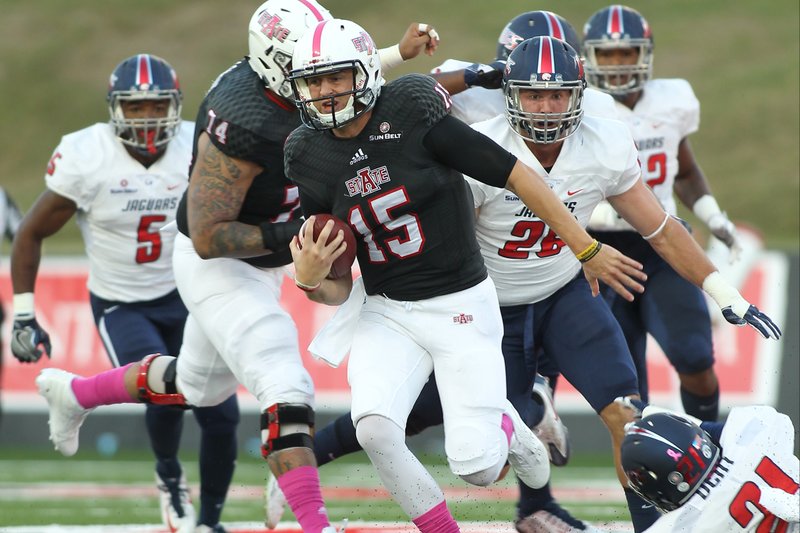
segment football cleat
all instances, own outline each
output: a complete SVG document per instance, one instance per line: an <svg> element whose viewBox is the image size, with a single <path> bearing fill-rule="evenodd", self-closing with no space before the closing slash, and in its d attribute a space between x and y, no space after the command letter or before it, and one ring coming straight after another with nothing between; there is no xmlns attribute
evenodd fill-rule
<svg viewBox="0 0 800 533"><path fill-rule="evenodd" d="M526 424L511 404L506 399L506 407L505 414L509 416L513 425L513 432L509 446L508 461L519 479L528 486L535 489L540 488L547 484L550 476L550 466L546 447Z"/></svg>
<svg viewBox="0 0 800 533"><path fill-rule="evenodd" d="M515 527L518 533L606 533L573 517L566 511L553 501L552 505L548 505L549 510L540 510L524 518L520 519L515 522Z"/></svg>
<svg viewBox="0 0 800 533"><path fill-rule="evenodd" d="M35 381L39 392L48 401L49 411L49 417L48 421L50 438L54 445L55 449L65 456L73 456L79 448L79 430L86 417L93 410L83 408L78 402L72 389L71 384L76 375L59 369L47 368L40 372Z"/></svg>
<svg viewBox="0 0 800 533"><path fill-rule="evenodd" d="M159 495L159 499L162 521L171 533L195 533L196 527L196 518L185 476L181 474L180 478L162 478L156 473L155 477ZM209 532L218 530L209 528Z"/></svg>
<svg viewBox="0 0 800 533"><path fill-rule="evenodd" d="M333 526L329 526L325 528L322 529L321 533L345 533L348 521L348 519L344 519L341 527L337 528Z"/></svg>
<svg viewBox="0 0 800 533"><path fill-rule="evenodd" d="M570 454L570 444L568 430L559 417L555 409L551 390L548 378L537 374L534 383L531 396L534 401L543 407L544 413L542 419L533 429L538 438L546 445L551 463L556 466L563 466L567 464Z"/></svg>
<svg viewBox="0 0 800 533"><path fill-rule="evenodd" d="M265 490L265 526L269 529L274 529L278 524L284 512L287 502L285 496L280 488L274 475L270 474Z"/></svg>
<svg viewBox="0 0 800 533"><path fill-rule="evenodd" d="M227 533L221 524L218 524L212 527L204 524L200 524L194 529L194 533Z"/></svg>

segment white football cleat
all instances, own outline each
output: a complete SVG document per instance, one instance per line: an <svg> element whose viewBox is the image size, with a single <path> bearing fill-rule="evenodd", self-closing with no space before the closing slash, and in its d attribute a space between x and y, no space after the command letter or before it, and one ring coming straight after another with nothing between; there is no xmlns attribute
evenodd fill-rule
<svg viewBox="0 0 800 533"><path fill-rule="evenodd" d="M273 529L278 525L286 507L287 503L285 496L279 486L276 477L270 473L268 481L265 490L265 526L269 529Z"/></svg>
<svg viewBox="0 0 800 533"><path fill-rule="evenodd" d="M35 380L39 393L47 400L49 407L49 417L48 421L50 438L54 445L55 449L65 456L73 456L79 448L79 430L86 417L93 410L83 408L78 402L70 384L76 375L57 368L46 368L41 371Z"/></svg>
<svg viewBox="0 0 800 533"><path fill-rule="evenodd" d="M155 476L157 487L159 491L159 503L163 523L171 533L194 533L196 526L196 514L192 504L189 489L185 477L182 473L180 478L161 478L157 472Z"/></svg>
<svg viewBox="0 0 800 533"><path fill-rule="evenodd" d="M568 430L559 417L554 406L552 392L547 378L537 374L534 383L531 396L534 401L543 406L544 413L541 421L532 429L538 438L546 445L551 463L556 466L563 466L567 464L570 454L570 446Z"/></svg>
<svg viewBox="0 0 800 533"><path fill-rule="evenodd" d="M320 532L323 533L345 533L348 521L348 519L344 519L342 522L342 526L339 528L337 528L333 526L329 526L325 528Z"/></svg>
<svg viewBox="0 0 800 533"><path fill-rule="evenodd" d="M519 479L528 486L535 489L540 488L547 484L550 476L550 465L547 450L545 446L525 423L510 402L506 401L505 414L509 416L513 425L513 430L508 453L508 461Z"/></svg>

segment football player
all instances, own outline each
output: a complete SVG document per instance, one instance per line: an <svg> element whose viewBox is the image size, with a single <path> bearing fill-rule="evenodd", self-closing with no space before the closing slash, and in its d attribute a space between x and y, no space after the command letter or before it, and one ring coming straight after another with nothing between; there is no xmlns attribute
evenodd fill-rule
<svg viewBox="0 0 800 533"><path fill-rule="evenodd" d="M627 294L638 289L637 264L589 238L583 229L538 174L490 140L449 114L450 95L430 76L407 75L383 86L381 64L372 41L363 28L347 20L323 21L299 41L293 54L291 81L306 127L298 129L286 140L285 155L287 176L298 185L303 214L331 213L348 222L357 236L359 259L366 295L350 353L348 377L352 393L352 418L358 439L394 498L420 531L444 533L459 531L439 487L405 444L406 419L426 381L435 369L444 416L445 448L451 470L471 484L487 485L498 479L507 459L519 477L531 487L542 487L550 477L547 452L506 398L501 345L503 326L494 285L488 276L476 238L469 190L460 173L467 173L495 187L508 187L559 233L561 246L568 246L583 258L588 284L595 285L599 275ZM327 279L331 264L342 252L342 234L327 244L331 222L314 243L310 227L290 244L296 271L295 283L315 301L336 306L346 300L352 287L352 278ZM354 153L366 155L356 168L350 164Z"/></svg>
<svg viewBox="0 0 800 533"><path fill-rule="evenodd" d="M800 463L794 453L794 427L790 418L768 406L737 407L732 409L725 422L708 422L649 406L643 410L643 418L628 425L621 449L621 461L631 487L665 513L646 533L669 533L686 531L710 533L768 531L791 533L800 531Z"/></svg>
<svg viewBox="0 0 800 533"><path fill-rule="evenodd" d="M590 85L613 96L616 101L619 119L628 125L637 143L643 179L667 212L676 215L675 195L705 223L713 234L730 248L730 261L735 261L741 248L735 227L721 210L693 153L688 136L699 129L699 104L688 82L682 79L651 79L653 63L653 35L649 24L636 10L615 4L599 10L590 17L584 28L583 53L585 57L586 77ZM621 300L608 290L606 295L616 317L620 323L636 365L643 401L648 399L646 348L648 332L654 337L678 374L683 407L686 412L702 420L716 420L719 413L719 384L715 373L710 318L707 303L700 290L667 263L607 204L601 204L593 215L589 226L595 236L621 249L644 264L648 275L647 290L632 302Z"/></svg>
<svg viewBox="0 0 800 533"><path fill-rule="evenodd" d="M20 223L22 216L18 208L12 198L4 188L0 185L0 239L5 238L10 242L12 241ZM0 334L0 385L2 381L3 359L2 350L3 342ZM0 305L0 330L4 322L5 316L4 310L2 305ZM0 403L0 418L2 415L2 406Z"/></svg>
<svg viewBox="0 0 800 533"><path fill-rule="evenodd" d="M581 103L585 80L579 56L569 44L547 37L538 37L523 42L511 53L503 81L507 105L506 116L479 123L475 127L536 168L581 224L586 225L597 203L606 198L655 251L692 284L703 287L722 308L729 322L752 325L766 337L780 338L780 331L769 318L743 299L734 288L725 282L684 227L665 211L642 181L633 137L621 122L582 114ZM527 359L524 332L533 331L533 350L541 348L602 418L611 433L617 466L624 425L631 418L614 400L616 396L636 397L638 387L636 374L619 326L603 302L593 299L578 272L580 256L573 256L562 246L558 232L518 200L469 179L479 216L477 222L478 239L506 312L506 342L520 347L506 355L509 380L524 373ZM639 498L629 490L626 494L636 531L644 530L657 516L643 509ZM536 530L526 529L524 518L517 528L523 532ZM625 475L618 469L619 480L625 487ZM525 283L534 278L542 283Z"/></svg>
<svg viewBox="0 0 800 533"><path fill-rule="evenodd" d="M174 69L164 60L151 54L138 54L121 61L110 76L107 98L111 122L95 124L63 137L50 159L45 176L46 187L24 219L14 242L12 261L15 318L11 348L21 362L34 363L44 354L52 358L50 337L37 320L34 310L34 291L43 241L58 231L76 215L90 261L88 285L95 323L112 365L120 370L151 353L179 353L188 312L176 289L172 258L175 235L174 222L179 201L187 186L187 171L191 156L193 123L181 120L182 95ZM169 531L193 532L197 524L216 527L234 469L236 454L236 426L240 417L235 397L230 394L217 405L193 408L201 428L200 467L200 513L196 517L178 455L184 409L176 405L148 404L145 419L150 442L156 458L156 481L160 494L162 518ZM72 386L78 404L91 408L100 399L116 393L103 383L91 384L77 379ZM56 447L67 456L76 453L78 444L62 446L56 441Z"/></svg>
<svg viewBox="0 0 800 533"><path fill-rule="evenodd" d="M580 274L605 247L594 245L574 253L550 214L519 192L513 193L482 177L464 153L486 153L462 148L470 141L456 137L459 130L442 132L447 117L434 124L435 139L452 139L461 147L458 168L473 178L468 180L479 215L476 222L477 240L502 304L508 394L526 405L533 377L528 371L535 348L542 347L596 410L611 431L617 465L620 445L630 414L613 400L620 395L637 398L637 378L620 329L604 302L593 298L591 288ZM606 197L664 258L695 284L702 285L723 310L728 322L751 325L766 337L780 337L777 326L724 281L683 226L666 213L641 181L635 145L626 125L614 120L583 116L582 97L585 82L578 52L564 42L546 36L523 41L511 54L504 75L506 115L472 126L509 149L519 167L528 162L562 203L572 222L584 226L597 203ZM414 171L394 172L402 194L393 193L391 168L420 165L418 156L407 149L408 162L383 155L390 149L378 143L382 124L390 124L405 136L414 129L388 115L394 102L401 103L404 86L399 80L386 86L374 111L361 118L339 102L345 92L336 84L363 86L346 71L347 60L328 67L331 76L314 77L326 71L324 66L296 57L295 65L311 65L296 76L307 82L309 90L297 83L298 103L308 108L310 95L327 104L315 117L310 111L307 121L315 127L352 120L334 131L341 147L347 139L351 150L362 150L376 161L348 180L345 168L340 182L354 197L325 192L338 190L316 174L315 161L324 160L328 171L337 163L331 152L314 151L300 141L310 133L301 129L289 138L286 151L288 175L300 183L301 201L312 213L329 209L347 218L363 239L358 251L367 294L377 290L376 304L385 312L394 298L390 292L392 263L417 260L435 240L437 227L423 231L425 210L412 200L427 191L412 180L402 179ZM350 378L354 398L353 418L360 444L369 452L371 429L361 427L371 417L395 415L361 403L367 396L395 392L397 387L374 385L382 369L395 358L368 358L369 340L380 320L374 317L369 295L360 316L370 326L358 329L351 349ZM344 283L318 279L325 265L302 257L309 246L294 250L298 280L318 301L336 301ZM458 392L441 384L456 375L463 386L465 376L433 358L439 389L446 427L459 427L448 411ZM637 532L645 528L658 516L641 514L641 500L632 491L627 494ZM429 135L420 141L431 153L446 157ZM399 300L417 300L406 282L398 292ZM358 176L376 176L355 189L347 189ZM464 267L454 250L448 250L449 263ZM464 277L441 273L439 284ZM417 276L432 264L426 262L410 271ZM392 194L397 194L398 206L383 205ZM392 378L409 376L399 368L392 367ZM526 530L524 518L518 525L520 531L535 531L536 523ZM401 256L398 243L415 254ZM621 297L633 299L631 292L620 287ZM517 189L517 178L512 172L508 184ZM363 197L379 192L364 208ZM425 322L425 330L447 331ZM379 187L364 189L380 176ZM466 333L445 335L452 342ZM402 428L404 409L395 423ZM368 59L353 63L357 71ZM405 312L412 311L421 301L415 301ZM418 77L400 78L407 84ZM625 475L619 470L619 479L625 485ZM325 44L325 30L317 27ZM451 468L458 465L449 454ZM455 444L446 440L446 450ZM437 199L445 195L437 188ZM379 227L369 217L376 216Z"/></svg>
<svg viewBox="0 0 800 533"><path fill-rule="evenodd" d="M190 313L179 358L156 354L130 366L88 378L88 382L113 381L114 397L99 398L91 404L75 404L73 375L44 371L36 383L51 405L51 436L59 446L77 447L79 425L93 406L140 400L148 403L213 406L232 395L240 383L257 398L261 409L262 452L282 489L303 531L310 533L333 533L322 499L311 439L314 423L313 382L301 363L295 324L278 302L285 266L292 261L287 243L301 225L297 188L283 174L283 149L285 137L301 123L287 79L293 48L306 29L331 16L327 10L313 0L268 0L256 9L249 22L249 55L221 74L207 92L197 115L189 186L178 206L174 259L177 287ZM383 51L390 64L433 51L439 42L434 29L425 24L411 24L399 44Z"/></svg>
<svg viewBox="0 0 800 533"><path fill-rule="evenodd" d="M499 34L495 59L490 65L484 65L450 58L431 71L431 75L450 92L453 102L451 114L469 124L493 118L503 113L505 109L504 95L501 89L502 73L508 56L518 44L527 39L538 36L549 36L566 41L576 50L580 50L580 43L577 32L567 20L556 13L541 10L521 13L508 22ZM587 89L584 94L584 112L596 116L617 117L613 98L596 89Z"/></svg>
<svg viewBox="0 0 800 533"><path fill-rule="evenodd" d="M491 85L483 74L471 79L475 66L463 61L447 60L431 74L451 93L452 103L451 114L469 124L504 114L506 108L505 97L499 86L503 70L498 70L495 84ZM552 464L561 465L567 462L569 446L567 431L554 410L552 394L559 371L546 361L540 369L547 377L538 376L533 388L535 403L531 404L527 421L548 447ZM503 67L511 51L521 42L532 37L546 35L568 41L573 47L579 46L576 32L566 19L550 11L532 11L515 16L503 29L498 36L497 59ZM520 483L521 500L518 506L519 519L529 517L526 523L541 522L552 528L559 527L581 531L593 531L592 527L573 517L554 500L549 485L535 490ZM360 449L350 417L348 413L315 433L315 452L319 466ZM432 426L441 424L441 412L435 378L431 377L421 393L407 420L406 433L412 435ZM613 97L591 88L584 93L583 108L586 114L613 118L616 113ZM266 525L274 528L282 514L284 501L276 485L270 480L266 504ZM524 410L515 402L523 400L517 397L514 401L519 411Z"/></svg>

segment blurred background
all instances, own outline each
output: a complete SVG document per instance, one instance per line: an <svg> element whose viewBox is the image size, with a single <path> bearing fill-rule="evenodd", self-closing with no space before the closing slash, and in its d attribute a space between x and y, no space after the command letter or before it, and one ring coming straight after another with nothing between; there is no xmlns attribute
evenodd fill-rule
<svg viewBox="0 0 800 533"><path fill-rule="evenodd" d="M632 0L626 4L639 10L651 23L655 41L654 77L680 77L690 81L701 104L701 131L691 136L692 147L722 207L735 222L749 225L762 234L768 249L790 258L789 286L777 289L788 294L782 361L781 408L791 410L796 426L800 406L798 380L798 254L800 250L800 58L800 9L797 0L723 0L651 2ZM203 95L216 76L247 53L247 24L258 0L0 0L2 19L0 43L0 181L25 212L43 189L45 167L62 135L108 119L106 95L109 74L121 59L145 51L164 57L176 69L184 92L183 118L193 120ZM412 71L427 72L448 58L487 62L494 58L497 38L507 21L523 11L549 9L567 18L581 35L585 20L608 3L584 0L491 2L483 0L322 0L336 17L355 19L370 32L381 48L396 43L412 21L426 22L437 29L443 41L435 57L421 57L390 72L390 79ZM61 255L84 255L76 224L72 222L44 243L45 260ZM708 235L691 213L684 209L679 213L693 223L697 239L704 245ZM5 243L0 268L7 269L9 246ZM17 364L7 352L6 363ZM38 434L46 429L36 420ZM14 440L7 431L3 439Z"/></svg>
<svg viewBox="0 0 800 533"><path fill-rule="evenodd" d="M690 138L694 151L720 204L734 221L760 231L768 250L752 288L763 298L775 296L785 334L782 341L746 351L760 360L743 367L726 355L737 352L737 340L746 330L722 325L717 362L728 365L731 378L748 375L749 390L776 389L768 401L789 415L800 432L800 208L800 3L796 0L674 0L658 2L627 1L650 21L655 37L654 76L688 79L701 103L701 130ZM259 0L0 0L0 183L26 212L43 188L46 165L61 136L108 118L106 95L109 74L122 59L142 51L162 56L177 70L184 94L183 118L193 120L203 95L216 76L247 53L247 23ZM568 19L581 35L585 21L608 2L584 0L539 1L529 0L321 0L334 16L354 19L367 29L381 48L396 43L412 20L433 25L443 39L437 55L408 62L390 73L389 80L411 71L428 72L449 57L486 63L495 57L497 36L508 21L521 12L542 9L554 11ZM55 480L37 474L68 478L66 461L47 466L25 460L39 458L60 459L47 442L46 410L37 395L10 400L6 389L0 445L0 460L4 465L0 483L42 480L49 491ZM82 431L82 457L106 459L133 448L142 456L132 469L151 475L140 409L116 410L108 408L89 418ZM571 411L563 417L571 432L573 449L582 454L597 453L613 486L606 432L595 415ZM29 524L34 514L44 523L85 520L44 513L55 507L50 499L23 501L8 496L20 490L12 487L0 512L9 523ZM85 288L74 283L80 290L55 317L77 331L69 336L100 349L86 304ZM43 266L61 256L83 256L83 245L74 221L45 242ZM249 410L239 427L243 461L257 454L257 411ZM31 385L36 372L49 361L25 367L25 376L5 345L6 378ZM121 504L108 512L118 521L158 520L140 510L152 505L140 502L130 508ZM122 470L84 461L72 467L82 472L76 479L97 481ZM226 510L228 519L252 519L260 514L260 492L237 515L235 497ZM441 433L432 430L411 445L441 458ZM0 242L0 278L6 275L2 294L7 312L11 312L7 277L9 244ZM197 450L198 437L196 424L186 423L182 450ZM242 468L239 475L252 476L236 483L257 485L264 482L261 468ZM691 213L682 207L679 213L694 225L696 238L705 246L708 235ZM84 514L97 513L98 503L89 498ZM575 470L576 482L586 484L587 470ZM37 301L46 299L47 286L39 282ZM338 413L326 411L319 418L320 427ZM583 515L593 519L604 502ZM6 344L10 327L8 318L3 330ZM58 505L67 509L78 506L72 501ZM62 353L51 364L64 364ZM341 516L351 516L351 504Z"/></svg>
<svg viewBox="0 0 800 533"><path fill-rule="evenodd" d="M192 121L202 97L215 76L247 52L247 24L258 0L34 0L2 0L2 31L0 35L0 124L0 181L25 211L44 187L43 177L47 161L62 135L109 118L105 101L109 73L120 60L141 51L163 56L177 71L185 94L183 117ZM720 203L734 221L749 223L763 232L768 248L797 251L799 219L798 58L798 0L723 0L651 2L633 0L626 4L641 11L651 24L655 40L654 76L687 78L701 102L701 130L691 137L694 151ZM447 58L486 61L494 58L497 37L507 21L523 11L547 8L567 18L581 35L584 22L607 2L568 0L553 2L514 0L495 2L480 0L331 0L322 3L337 17L352 18L366 28L381 47L396 43L410 22L419 20L436 26L443 40L435 58L422 57L391 72L390 78L412 71L427 72ZM75 223L45 242L45 253L83 253Z"/></svg>

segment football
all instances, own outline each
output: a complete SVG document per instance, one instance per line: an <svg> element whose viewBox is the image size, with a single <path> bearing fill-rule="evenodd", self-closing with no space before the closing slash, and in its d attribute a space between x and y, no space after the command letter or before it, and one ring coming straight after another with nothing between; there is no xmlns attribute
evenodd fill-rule
<svg viewBox="0 0 800 533"><path fill-rule="evenodd" d="M331 242L336 236L339 230L343 231L345 240L347 247L343 254L336 259L333 263L328 278L331 279L338 279L350 274L352 266L356 257L356 239L349 225L339 218L329 214L316 214L314 217L313 237L315 242L317 240L321 231L329 220L334 220L334 227L327 242ZM299 232L303 233L303 227Z"/></svg>

